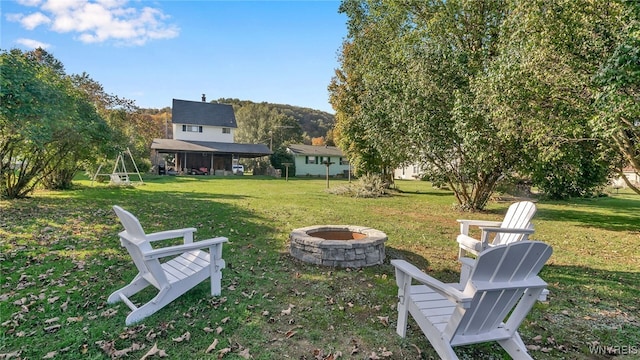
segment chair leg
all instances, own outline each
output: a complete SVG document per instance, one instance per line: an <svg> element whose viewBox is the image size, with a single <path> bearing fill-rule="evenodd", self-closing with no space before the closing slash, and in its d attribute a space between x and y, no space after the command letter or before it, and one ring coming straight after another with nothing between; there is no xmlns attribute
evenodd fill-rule
<svg viewBox="0 0 640 360"><path fill-rule="evenodd" d="M222 258L222 244L217 245L209 248L210 270L211 296L217 296L221 294L221 284L222 274L221 270L225 268L225 262Z"/></svg>
<svg viewBox="0 0 640 360"><path fill-rule="evenodd" d="M215 260L214 258L214 262L210 265L211 271L210 277L211 287L211 296L217 296L221 294L221 285L222 273L219 265L217 264L222 260Z"/></svg>
<svg viewBox="0 0 640 360"><path fill-rule="evenodd" d="M129 284L122 288L113 292L108 298L107 301L110 304L117 303L115 302L122 301L119 294L123 294L125 297L129 297L139 292L151 284L146 280L139 274L129 283Z"/></svg>
<svg viewBox="0 0 640 360"><path fill-rule="evenodd" d="M397 326L396 331L398 335L402 337L406 337L407 324L408 320L408 309L407 305L409 300L410 295L411 277L406 274L400 270L396 269L396 281L398 288L398 302L397 306L398 314Z"/></svg>
<svg viewBox="0 0 640 360"><path fill-rule="evenodd" d="M514 360L531 360L533 359L528 353L525 345L520 336L518 332L515 332L511 338L504 340L499 340L498 342L507 352Z"/></svg>
<svg viewBox="0 0 640 360"><path fill-rule="evenodd" d="M184 293L185 292L178 292L174 290L170 293L170 288L167 287L160 290L160 292L152 299L148 302L136 309L131 312L127 317L125 322L127 326L131 325L142 320L158 311Z"/></svg>

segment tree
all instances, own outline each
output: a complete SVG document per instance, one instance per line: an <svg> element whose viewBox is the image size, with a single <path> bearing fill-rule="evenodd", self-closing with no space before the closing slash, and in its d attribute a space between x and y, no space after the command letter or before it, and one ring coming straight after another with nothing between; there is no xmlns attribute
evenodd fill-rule
<svg viewBox="0 0 640 360"><path fill-rule="evenodd" d="M288 170L288 176L293 177L295 176L295 163L293 155L287 152L286 148L282 147L277 148L270 157L270 162L272 166L276 169L280 169L283 176L287 170L287 166L284 165L284 163L289 163Z"/></svg>
<svg viewBox="0 0 640 360"><path fill-rule="evenodd" d="M329 88L336 115L336 139L343 149L364 168L422 160L428 176L433 180L450 185L462 209L482 209L499 183L513 176L529 176L549 197L560 198L590 194L607 181L611 153L604 150L589 121L594 115L594 75L604 59L612 52L621 25L620 8L633 2L599 0L557 1L449 0L431 1L369 0L344 0L340 9L349 16L348 36L342 48L341 65Z"/></svg>
<svg viewBox="0 0 640 360"><path fill-rule="evenodd" d="M76 169L79 161L86 159L92 154L86 147L103 141L109 132L105 122L97 115L94 108L74 87L59 61L42 49L26 53L15 50L0 53L1 84L0 99L3 105L0 112L0 162L2 166L0 191L1 197L16 198L27 196L35 187L46 179L48 185L65 187L69 183L64 179L59 179L54 174L61 169Z"/></svg>
<svg viewBox="0 0 640 360"><path fill-rule="evenodd" d="M640 9L634 2L621 2L624 6L623 15L623 25L618 33L620 36L613 51L598 71L595 80L597 86L596 103L597 112L592 121L596 137L602 139L601 146L617 156L617 160L614 164L615 172L619 174L633 191L640 194L640 187L630 182L622 171L625 166L631 166L636 173L640 173Z"/></svg>
<svg viewBox="0 0 640 360"><path fill-rule="evenodd" d="M336 136L338 142L359 167L371 166L372 160L378 169L391 168L412 160L422 160L432 179L447 183L453 189L460 206L466 209L482 209L499 180L513 168L516 158L514 149L496 135L485 108L477 105L470 83L484 72L496 55L499 27L506 10L502 1L411 1L355 1L344 1L340 9L350 17L348 41L344 43L341 61L342 69L329 87L337 119Z"/></svg>
<svg viewBox="0 0 640 360"><path fill-rule="evenodd" d="M286 115L278 109L266 103L256 103L248 102L239 106L235 105L235 113L238 127L235 133L235 141L242 143L268 143L272 150L279 148L283 145L301 141L302 135L300 124L291 116Z"/></svg>
<svg viewBox="0 0 640 360"><path fill-rule="evenodd" d="M499 55L486 73L472 84L480 102L487 107L501 136L512 139L523 148L519 164L515 168L519 174L528 175L545 196L558 199L591 194L607 182L611 157L602 151L596 139L591 136L592 128L588 120L594 116L592 78L601 61L610 52L611 32L616 27L615 22L619 10L615 4L604 1L540 1L514 1L502 26L503 39L498 46Z"/></svg>

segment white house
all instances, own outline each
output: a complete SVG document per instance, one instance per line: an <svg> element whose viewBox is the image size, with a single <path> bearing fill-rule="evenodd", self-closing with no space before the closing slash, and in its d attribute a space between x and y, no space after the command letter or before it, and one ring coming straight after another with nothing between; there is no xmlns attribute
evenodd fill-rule
<svg viewBox="0 0 640 360"><path fill-rule="evenodd" d="M202 102L173 99L172 116L173 139L154 139L151 148L153 152L152 161L155 165L160 165L161 154L174 154L176 170L181 173L202 174L225 174L232 173L232 166L237 164L240 158L253 158L272 154L266 144L246 144L234 143L234 133L237 127L234 111L231 105L207 102L203 93Z"/></svg>
<svg viewBox="0 0 640 360"><path fill-rule="evenodd" d="M419 180L423 178L424 172L420 164L416 163L415 164L411 164L398 168L394 169L394 179L415 180Z"/></svg>
<svg viewBox="0 0 640 360"><path fill-rule="evenodd" d="M294 161L296 176L325 176L327 172L327 163L329 163L329 176L342 175L347 175L350 168L348 160L343 155L341 150L333 146L318 146L298 144L292 144L287 147L287 152L294 156Z"/></svg>
<svg viewBox="0 0 640 360"><path fill-rule="evenodd" d="M628 166L623 169L623 173L630 182L635 186L640 184L640 175L632 166ZM617 177L617 178L612 180L612 186L619 188L627 188L627 184L621 177Z"/></svg>

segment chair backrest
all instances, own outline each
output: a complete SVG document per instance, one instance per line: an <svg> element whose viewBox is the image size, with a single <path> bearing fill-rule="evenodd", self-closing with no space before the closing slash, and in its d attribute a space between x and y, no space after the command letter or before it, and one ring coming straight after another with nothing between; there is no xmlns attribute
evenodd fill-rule
<svg viewBox="0 0 640 360"><path fill-rule="evenodd" d="M468 294L474 294L470 309L464 309L460 304L456 312L461 316L453 316L446 329L452 340L456 336L463 338L468 336L475 337L486 335L490 338L501 325L503 321L508 323L504 330L514 333L535 302L539 293L547 286L537 275L552 253L552 248L543 242L533 241L521 241L491 248L480 254L464 291Z"/></svg>
<svg viewBox="0 0 640 360"><path fill-rule="evenodd" d="M121 245L126 248L138 270L142 274L152 273L160 281L164 280L164 276L159 269L160 264L158 260L144 261L144 253L148 251L153 250L139 221L134 215L118 206L114 204L113 208L121 223L126 230L120 234Z"/></svg>
<svg viewBox="0 0 640 360"><path fill-rule="evenodd" d="M531 221L537 210L535 204L529 201L522 201L511 204L506 214L500 227L502 228L517 229L532 229L533 227ZM525 235L523 234L507 233L498 233L491 244L494 245L503 245L522 240Z"/></svg>

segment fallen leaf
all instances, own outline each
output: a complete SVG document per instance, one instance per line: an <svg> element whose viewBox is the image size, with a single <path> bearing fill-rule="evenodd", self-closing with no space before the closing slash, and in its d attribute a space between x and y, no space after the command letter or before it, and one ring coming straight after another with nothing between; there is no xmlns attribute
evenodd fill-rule
<svg viewBox="0 0 640 360"><path fill-rule="evenodd" d="M171 339L175 342L189 341L190 339L190 332L187 331L181 336L177 338L173 338Z"/></svg>
<svg viewBox="0 0 640 360"><path fill-rule="evenodd" d="M205 353L208 353L214 350L216 350L215 349L219 342L218 339L214 339L214 340L205 351Z"/></svg>
<svg viewBox="0 0 640 360"><path fill-rule="evenodd" d="M378 320L385 326L388 326L389 324L389 316L377 316Z"/></svg>
<svg viewBox="0 0 640 360"><path fill-rule="evenodd" d="M290 306L288 309L284 310L281 311L281 315L290 315L291 313L292 309Z"/></svg>
<svg viewBox="0 0 640 360"><path fill-rule="evenodd" d="M244 349L237 354L245 359L249 359L253 357L249 354L249 349L247 348Z"/></svg>
<svg viewBox="0 0 640 360"><path fill-rule="evenodd" d="M0 353L0 359L10 359L16 357L14 358L19 358L21 354L21 351L19 350L8 353Z"/></svg>
<svg viewBox="0 0 640 360"><path fill-rule="evenodd" d="M167 355L165 351L157 348L157 343L154 343L153 347L144 355L143 356L140 360L145 360L149 357L157 355L160 357L167 357Z"/></svg>
<svg viewBox="0 0 640 360"><path fill-rule="evenodd" d="M44 331L50 333L58 331L61 327L61 325L57 324L55 325L54 325L47 327L44 328Z"/></svg>
<svg viewBox="0 0 640 360"><path fill-rule="evenodd" d="M218 354L218 359L222 359L227 353L231 352L232 349L230 348L224 348L220 350Z"/></svg>
<svg viewBox="0 0 640 360"><path fill-rule="evenodd" d="M224 324L228 322L230 318L231 317L226 317L224 318L220 321Z"/></svg>
<svg viewBox="0 0 640 360"><path fill-rule="evenodd" d="M216 334L220 334L223 330L223 328L221 327L217 327L216 330Z"/></svg>
<svg viewBox="0 0 640 360"><path fill-rule="evenodd" d="M59 321L59 317L53 317L55 318L51 318L44 321L45 324L49 324Z"/></svg>
<svg viewBox="0 0 640 360"><path fill-rule="evenodd" d="M422 352L418 346L414 344L409 344L412 346L416 349L417 353L419 358L422 358Z"/></svg>
<svg viewBox="0 0 640 360"><path fill-rule="evenodd" d="M42 358L45 359L50 359L54 358L57 354L57 351L51 351L53 352L49 352Z"/></svg>

